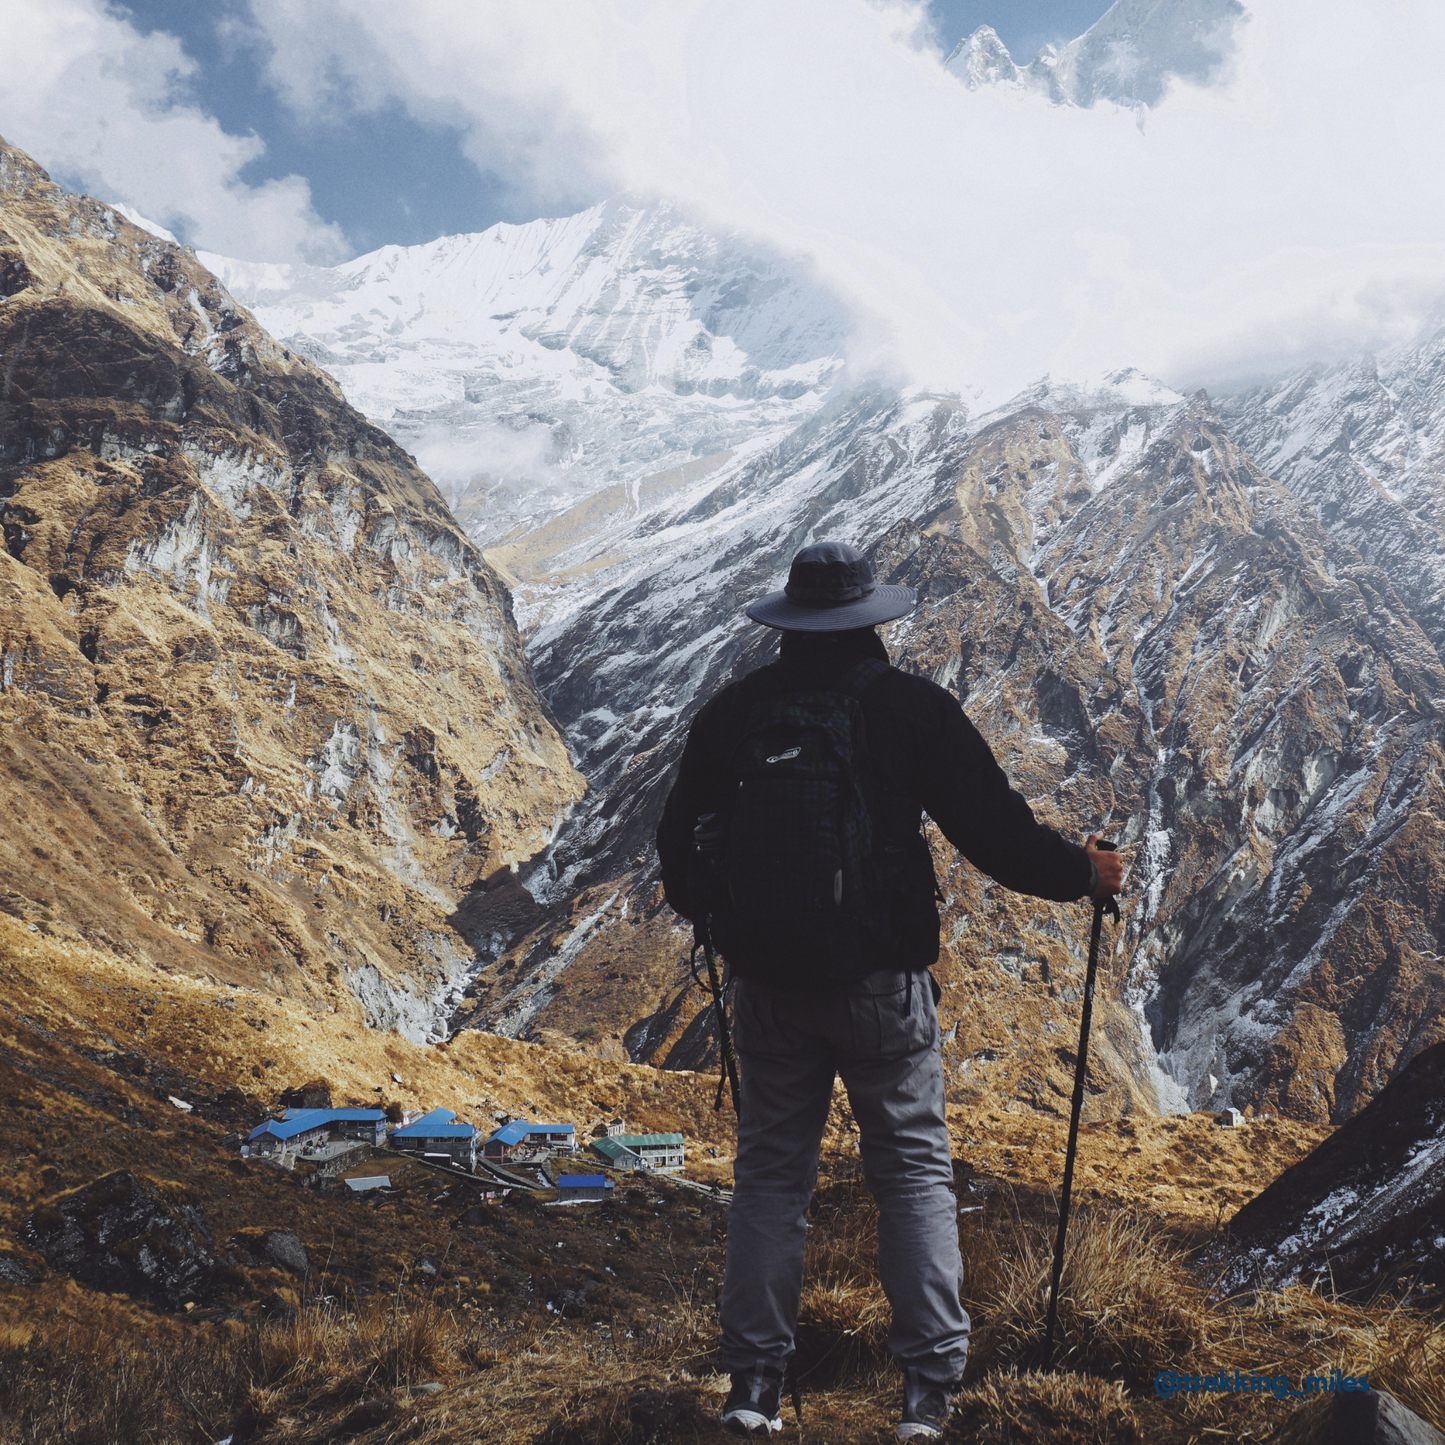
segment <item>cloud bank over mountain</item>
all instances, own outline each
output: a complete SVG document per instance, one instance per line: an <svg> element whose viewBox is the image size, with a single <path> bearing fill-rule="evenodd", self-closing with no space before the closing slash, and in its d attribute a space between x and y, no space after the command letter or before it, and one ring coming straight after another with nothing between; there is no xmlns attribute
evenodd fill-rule
<svg viewBox="0 0 1445 1445"><path fill-rule="evenodd" d="M122 203L192 242L259 259L323 263L343 259L347 253L343 232L315 214L307 181L298 175L251 185L242 178L243 169L265 149L258 137L229 134L189 96L197 65L175 38L161 31L143 36L120 11L97 0L49 0L43 5L11 3L3 7L4 46L0 46L0 133L37 156L68 183Z"/></svg>
<svg viewBox="0 0 1445 1445"><path fill-rule="evenodd" d="M1371 9L1289 0L1254 6L1237 28L1234 60L1208 89L1179 81L1147 112L1101 102L1085 109L988 86L969 91L918 38L923 18L917 7L820 0L569 7L565 27L546 7L358 4L297 6L257 0L253 12L275 45L275 72L287 95L338 94L338 75L355 103L392 99L468 125L494 165L498 147L557 191L605 180L621 191L672 196L709 223L753 231L789 251L803 250L878 323L854 339L860 358L893 360L912 375L1000 392L1043 372L1086 374L1127 362L1183 384L1387 345L1413 336L1445 288L1445 197L1424 182L1445 106L1433 58L1445 36L1445 12L1417 2Z"/></svg>
<svg viewBox="0 0 1445 1445"><path fill-rule="evenodd" d="M425 0L401 7L374 0L250 0L251 42L270 48L269 75L284 103L330 122L392 106L458 128L477 167L502 175L554 215L603 192L669 198L702 222L812 257L825 284L851 297L858 320L850 351L856 366L998 399L1045 372L1079 378L1134 364L1179 386L1213 383L1410 340L1445 293L1445 197L1432 184L1431 140L1445 118L1434 58L1445 38L1445 12L1414 0L1363 11L1340 0L1273 0L1250 7L1235 29L1233 56L1205 87L1176 79L1153 106L1054 105L1047 95L994 84L971 88L946 69L919 5L865 0L702 0L551 7ZM168 104L163 76L182 72L186 58L159 35L145 40L87 0L65 0L70 27L32 19L26 48L51 57L22 80L26 123L10 129L48 161L166 223L188 214L198 243L233 256L308 255L333 239L309 212L302 180L247 188L238 177L254 139L229 137L199 112ZM113 110L115 139L96 118Z"/></svg>

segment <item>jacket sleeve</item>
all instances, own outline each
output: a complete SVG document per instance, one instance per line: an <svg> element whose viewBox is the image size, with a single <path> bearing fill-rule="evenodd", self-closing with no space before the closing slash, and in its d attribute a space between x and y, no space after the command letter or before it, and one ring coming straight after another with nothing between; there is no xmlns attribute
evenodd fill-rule
<svg viewBox="0 0 1445 1445"><path fill-rule="evenodd" d="M657 846L665 895L670 906L684 918L692 921L696 918L695 905L689 894L694 828L700 813L717 810L723 804L719 798L719 771L710 747L714 710L711 705L703 708L694 719L683 752L676 779L666 801L657 835Z"/></svg>
<svg viewBox="0 0 1445 1445"><path fill-rule="evenodd" d="M945 836L975 867L1011 890L1056 901L1070 901L1090 893L1094 871L1085 850L1036 820L1026 800L1012 788L988 746L954 697L945 694L934 750L923 768L922 802Z"/></svg>

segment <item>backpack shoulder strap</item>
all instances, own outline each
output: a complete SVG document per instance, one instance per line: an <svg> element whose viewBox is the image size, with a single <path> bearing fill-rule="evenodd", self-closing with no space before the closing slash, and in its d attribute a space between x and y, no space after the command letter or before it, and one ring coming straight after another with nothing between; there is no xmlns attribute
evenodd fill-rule
<svg viewBox="0 0 1445 1445"><path fill-rule="evenodd" d="M853 665L845 675L842 688L838 689L858 698L891 670L890 664L875 658L863 658Z"/></svg>

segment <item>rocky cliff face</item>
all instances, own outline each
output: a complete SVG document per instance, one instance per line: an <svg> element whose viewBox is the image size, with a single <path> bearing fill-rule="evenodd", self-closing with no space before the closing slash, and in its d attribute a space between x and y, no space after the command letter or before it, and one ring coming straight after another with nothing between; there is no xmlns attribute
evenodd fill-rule
<svg viewBox="0 0 1445 1445"><path fill-rule="evenodd" d="M1388 1292L1414 1297L1412 1303L1438 1302L1445 1291L1445 1246L1440 1243L1445 1166L1445 1046L1442 1042L1419 1054L1357 1115L1245 1205L1231 1220L1228 1235L1211 1248L1209 1261L1220 1293L1233 1294L1263 1282L1316 1284L1327 1280L1331 1289L1368 1297Z"/></svg>
<svg viewBox="0 0 1445 1445"><path fill-rule="evenodd" d="M701 1062L709 1027L681 964L686 941L656 897L648 843L688 717L723 680L764 659L771 637L739 618L743 602L780 581L791 553L812 536L840 537L872 548L881 576L918 588L924 605L885 634L897 660L955 690L1035 809L1074 834L1107 827L1133 852L1133 885L1111 964L1093 1108L1244 1106L1321 1120L1348 1116L1440 1030L1442 728L1445 676L1438 653L1391 579L1241 451L1206 398L1183 399L1126 373L1092 396L1042 385L996 415L972 419L950 398L863 391L835 401L765 456L684 485L641 515L622 516L545 558L546 578L518 593L534 666L596 787L532 880L538 925L480 977L478 1016L504 1032L610 1033L636 1057ZM934 839L946 890L943 1009L955 1095L1056 1108L1067 1091L1087 910L1014 897L988 884Z"/></svg>
<svg viewBox="0 0 1445 1445"><path fill-rule="evenodd" d="M264 332L190 252L152 236L91 199L63 194L24 154L0 144L0 522L0 669L7 908L47 931L70 932L154 963L355 1011L418 1039L435 1034L471 970L472 943L456 926L458 909L475 890L515 888L512 872L547 842L583 788L522 656L505 589L409 456L349 406L323 371Z"/></svg>

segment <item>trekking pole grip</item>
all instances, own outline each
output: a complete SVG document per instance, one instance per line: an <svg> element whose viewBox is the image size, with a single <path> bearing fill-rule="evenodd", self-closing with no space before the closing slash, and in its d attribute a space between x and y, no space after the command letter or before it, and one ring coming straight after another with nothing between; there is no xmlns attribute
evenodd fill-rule
<svg viewBox="0 0 1445 1445"><path fill-rule="evenodd" d="M1107 911L1116 923L1121 920L1116 895L1108 894L1092 899L1096 916L1100 918ZM1102 852L1115 853L1119 850L1114 842L1106 840L1098 840L1093 845L1095 851Z"/></svg>

